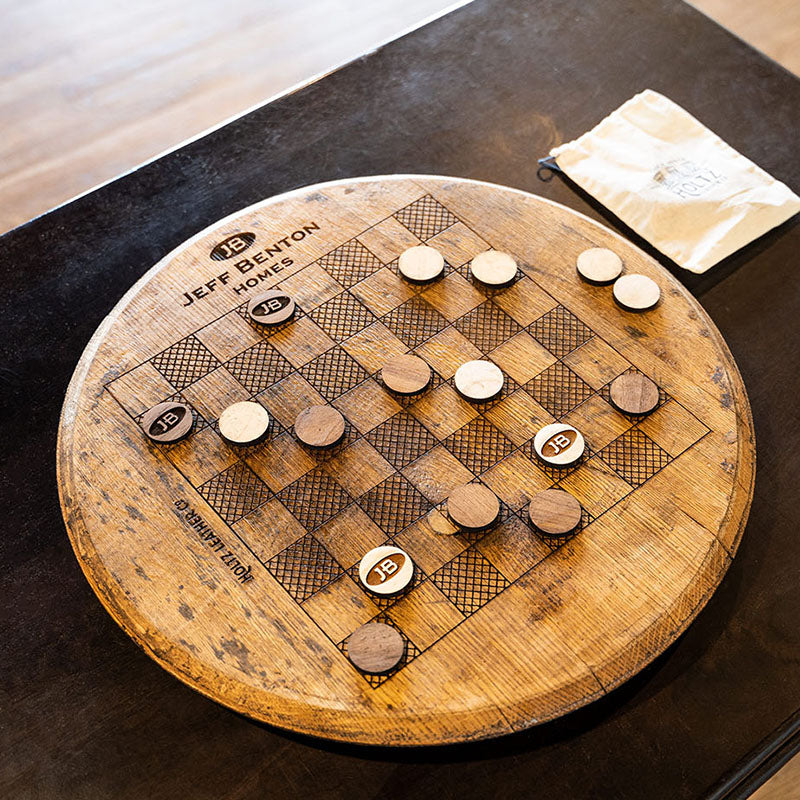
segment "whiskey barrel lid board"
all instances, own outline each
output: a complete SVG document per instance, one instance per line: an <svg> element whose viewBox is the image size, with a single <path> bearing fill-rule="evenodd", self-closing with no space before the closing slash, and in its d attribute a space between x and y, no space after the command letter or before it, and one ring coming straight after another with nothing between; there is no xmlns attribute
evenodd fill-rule
<svg viewBox="0 0 800 800"><path fill-rule="evenodd" d="M710 597L736 553L752 495L754 439L745 388L724 341L700 305L655 261L619 236L571 210L522 192L468 180L426 176L394 176L320 184L267 200L213 226L165 257L121 299L88 346L68 390L60 428L59 479L64 517L79 563L108 611L161 666L206 695L246 715L287 729L343 741L393 745L437 744L496 736L552 719L603 696L644 667L680 635ZM590 246L612 249L631 271L652 278L663 290L659 304L635 317L615 303L611 289L589 284L576 273L576 259ZM573 535L556 540L537 533L526 514L536 492L559 487L579 501L584 513ZM375 673L356 668L347 644L363 624L389 625L404 641L397 664ZM456 487L477 482L493 492L501 505L497 522L480 530L452 529L445 502ZM396 594L382 595L361 583L361 558L379 547L397 548L414 564L413 578ZM271 419L269 436L252 446L229 445L220 434L219 421L226 407L251 400L263 406ZM611 403L610 383L628 372L642 373L659 387L659 405L644 418L622 413ZM194 425L178 443L155 443L141 429L142 416L163 401L190 407ZM537 455L533 440L541 427L568 425L586 439L583 458L569 465L547 463ZM404 396L385 387L379 373L389 359L409 352L431 367L431 382L420 394ZM492 362L504 375L501 393L479 402L464 399L453 382L457 369L471 359ZM296 419L311 406L336 410L344 431L329 447L311 448L296 435ZM433 247L444 257L444 276L429 284L411 283L398 272L398 258L411 245ZM506 252L520 265L511 284L486 287L470 277L470 261L486 250ZM262 325L247 314L251 297L274 289L294 299L296 313L278 325ZM234 260L213 259L218 243L242 235Z"/></svg>

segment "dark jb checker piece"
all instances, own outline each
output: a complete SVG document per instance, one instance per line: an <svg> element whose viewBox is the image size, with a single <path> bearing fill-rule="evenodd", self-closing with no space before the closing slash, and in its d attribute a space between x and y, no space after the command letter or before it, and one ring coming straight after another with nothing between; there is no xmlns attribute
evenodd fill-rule
<svg viewBox="0 0 800 800"><path fill-rule="evenodd" d="M254 296L249 302L247 308L248 315L254 322L265 325L275 325L286 321L294 314L296 306L295 301L285 292L281 290L271 290Z"/></svg>
<svg viewBox="0 0 800 800"><path fill-rule="evenodd" d="M140 425L147 437L151 440L158 443L173 443L185 438L189 433L193 424L191 408L187 405L177 402L162 402L148 410L141 419Z"/></svg>

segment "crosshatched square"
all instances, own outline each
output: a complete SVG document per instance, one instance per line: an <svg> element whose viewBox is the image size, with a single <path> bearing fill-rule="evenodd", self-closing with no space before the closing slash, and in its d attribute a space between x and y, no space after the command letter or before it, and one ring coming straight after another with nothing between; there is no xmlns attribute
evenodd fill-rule
<svg viewBox="0 0 800 800"><path fill-rule="evenodd" d="M446 448L478 476L503 458L511 453L514 448L511 442L484 417L478 417L443 441Z"/></svg>
<svg viewBox="0 0 800 800"><path fill-rule="evenodd" d="M181 391L219 366L219 362L203 344L194 335L190 335L157 355L151 360L152 364L167 380L176 390Z"/></svg>
<svg viewBox="0 0 800 800"><path fill-rule="evenodd" d="M594 336L564 357L563 362L593 389L599 389L630 368L631 364L620 354L598 336Z"/></svg>
<svg viewBox="0 0 800 800"><path fill-rule="evenodd" d="M352 287L351 292L368 308L377 316L381 317L416 295L411 286L388 268L384 267Z"/></svg>
<svg viewBox="0 0 800 800"><path fill-rule="evenodd" d="M333 403L361 434L370 431L401 410L400 406L375 380L370 378L364 381L337 399Z"/></svg>
<svg viewBox="0 0 800 800"><path fill-rule="evenodd" d="M395 603L391 610L392 616L399 626L412 638L419 648L426 649L464 620L464 616L458 609L433 582L427 580Z"/></svg>
<svg viewBox="0 0 800 800"><path fill-rule="evenodd" d="M483 302L485 298L482 293L475 288L458 273L452 272L422 292L422 297L441 314L448 320L452 322L470 311Z"/></svg>
<svg viewBox="0 0 800 800"><path fill-rule="evenodd" d="M311 318L330 336L335 340L340 341L353 335L375 321L375 315L363 305L349 292L345 292L326 302L310 314Z"/></svg>
<svg viewBox="0 0 800 800"><path fill-rule="evenodd" d="M522 277L509 287L493 296L493 302L501 308L521 326L526 327L557 305L557 301L528 277Z"/></svg>
<svg viewBox="0 0 800 800"><path fill-rule="evenodd" d="M308 472L316 466L316 462L290 432L285 432L277 436L270 437L259 447L245 457L246 462L273 491L278 492Z"/></svg>
<svg viewBox="0 0 800 800"><path fill-rule="evenodd" d="M425 392L421 398L408 407L408 411L439 439L444 439L476 417L479 413L474 406L466 401L458 395L455 389L445 382L436 388Z"/></svg>
<svg viewBox="0 0 800 800"><path fill-rule="evenodd" d="M564 306L560 305L545 314L529 326L528 330L541 344L557 357L561 358L588 340L594 335L591 330Z"/></svg>
<svg viewBox="0 0 800 800"><path fill-rule="evenodd" d="M672 399L641 421L637 427L663 449L673 457L677 457L689 447L693 445L709 431L708 427L679 403Z"/></svg>
<svg viewBox="0 0 800 800"><path fill-rule="evenodd" d="M600 450L631 427L633 423L628 418L617 411L605 400L599 395L593 395L564 417L562 421L576 428L584 435L587 445L594 451Z"/></svg>
<svg viewBox="0 0 800 800"><path fill-rule="evenodd" d="M297 305L309 312L342 292L344 288L330 273L317 262L308 266L286 279L280 284L280 288L288 293L295 301Z"/></svg>
<svg viewBox="0 0 800 800"><path fill-rule="evenodd" d="M523 387L548 411L556 418L561 417L586 400L593 394L593 390L574 373L561 362L558 361Z"/></svg>
<svg viewBox="0 0 800 800"><path fill-rule="evenodd" d="M410 347L417 347L447 326L447 320L425 301L419 297L414 297L389 313L383 320L384 324L397 335L400 340Z"/></svg>
<svg viewBox="0 0 800 800"><path fill-rule="evenodd" d="M279 493L279 498L307 530L314 530L340 511L351 502L351 498L341 486L320 468L307 473Z"/></svg>
<svg viewBox="0 0 800 800"><path fill-rule="evenodd" d="M486 418L510 440L515 446L520 446L531 439L540 428L554 421L554 417L525 391L518 389L485 411Z"/></svg>
<svg viewBox="0 0 800 800"><path fill-rule="evenodd" d="M360 383L368 377L367 372L340 347L336 346L327 351L298 370L309 382L326 400L331 401Z"/></svg>
<svg viewBox="0 0 800 800"><path fill-rule="evenodd" d="M492 351L489 356L502 370L519 384L523 384L530 380L555 362L555 357L538 342L525 331L521 331Z"/></svg>
<svg viewBox="0 0 800 800"><path fill-rule="evenodd" d="M450 226L457 222L457 218L430 195L426 195L397 212L393 216L406 227L419 239L424 242L431 238Z"/></svg>
<svg viewBox="0 0 800 800"><path fill-rule="evenodd" d="M466 616L473 614L508 586L508 581L479 551L471 547L444 566L432 576L432 580L459 610Z"/></svg>
<svg viewBox="0 0 800 800"><path fill-rule="evenodd" d="M443 446L439 445L404 468L403 473L431 502L436 503L442 502L456 487L473 481L475 477L468 469Z"/></svg>
<svg viewBox="0 0 800 800"><path fill-rule="evenodd" d="M285 358L296 367L302 366L329 349L335 345L334 341L309 317L302 317L289 326L270 336L269 341L281 354Z"/></svg>
<svg viewBox="0 0 800 800"><path fill-rule="evenodd" d="M197 337L221 363L228 361L249 347L258 343L263 338L261 332L256 330L239 314L235 311L231 311L220 318L210 323L195 333Z"/></svg>
<svg viewBox="0 0 800 800"><path fill-rule="evenodd" d="M239 462L199 487L198 491L223 519L228 525L235 522L268 500L272 494L266 485L243 463Z"/></svg>
<svg viewBox="0 0 800 800"><path fill-rule="evenodd" d="M368 276L382 267L381 261L363 244L357 239L352 239L319 259L319 264L342 286L349 287Z"/></svg>
<svg viewBox="0 0 800 800"><path fill-rule="evenodd" d="M342 347L371 374L377 372L389 360L408 351L408 347L380 322L375 322L342 343Z"/></svg>
<svg viewBox="0 0 800 800"><path fill-rule="evenodd" d="M379 608L348 574L341 574L303 602L303 608L334 643L340 641L379 613Z"/></svg>
<svg viewBox="0 0 800 800"><path fill-rule="evenodd" d="M584 463L579 469L560 481L560 486L574 496L589 513L596 517L603 513L633 490L633 487L621 478L600 458L595 456Z"/></svg>
<svg viewBox="0 0 800 800"><path fill-rule="evenodd" d="M459 366L468 361L482 358L483 354L465 337L453 327L448 327L443 330L418 347L414 352L425 361L444 378L448 379L454 375Z"/></svg>
<svg viewBox="0 0 800 800"><path fill-rule="evenodd" d="M431 506L430 502L402 475L396 473L361 497L358 502L363 509L388 535L396 534L416 520L429 510Z"/></svg>
<svg viewBox="0 0 800 800"><path fill-rule="evenodd" d="M358 562L370 550L385 543L388 537L356 503L348 506L314 532L317 538L346 570Z"/></svg>
<svg viewBox="0 0 800 800"><path fill-rule="evenodd" d="M274 497L235 523L233 527L261 560L265 562L305 535L306 531L279 500Z"/></svg>
<svg viewBox="0 0 800 800"><path fill-rule="evenodd" d="M324 468L353 498L357 498L393 473L394 469L366 439L359 438L344 448L332 458L326 460Z"/></svg>
<svg viewBox="0 0 800 800"><path fill-rule="evenodd" d="M401 469L435 446L439 442L427 429L412 416L404 410L390 418L383 423L366 434L366 438L376 449L379 453L397 469Z"/></svg>
<svg viewBox="0 0 800 800"><path fill-rule="evenodd" d="M264 340L254 346L247 349L225 364L227 370L252 394L256 394L289 375L294 368L272 345Z"/></svg>
<svg viewBox="0 0 800 800"><path fill-rule="evenodd" d="M267 562L267 568L297 602L302 602L342 574L342 568L321 544L310 534L308 534Z"/></svg>
<svg viewBox="0 0 800 800"><path fill-rule="evenodd" d="M469 313L455 322L456 328L480 349L487 353L494 349L521 330L520 326L500 308L491 301L486 301Z"/></svg>
<svg viewBox="0 0 800 800"><path fill-rule="evenodd" d="M552 552L532 531L528 525L516 516L512 515L492 530L476 544L476 549L501 571L503 575L511 581L515 581Z"/></svg>
<svg viewBox="0 0 800 800"><path fill-rule="evenodd" d="M634 487L638 487L669 463L672 459L667 452L663 450L652 440L640 430L635 428L628 431L611 443L598 454L603 460L623 478Z"/></svg>
<svg viewBox="0 0 800 800"><path fill-rule="evenodd" d="M553 485L553 479L537 466L535 462L518 450L500 461L482 475L482 480L512 511L517 511L528 503L533 496L539 492L549 488Z"/></svg>

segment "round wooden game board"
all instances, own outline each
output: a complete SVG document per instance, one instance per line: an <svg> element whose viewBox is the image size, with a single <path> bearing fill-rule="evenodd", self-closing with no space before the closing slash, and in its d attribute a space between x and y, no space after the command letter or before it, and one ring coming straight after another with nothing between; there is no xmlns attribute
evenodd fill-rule
<svg viewBox="0 0 800 800"><path fill-rule="evenodd" d="M679 636L708 600L735 555L751 502L754 471L753 428L743 382L722 337L698 303L657 263L611 231L564 207L518 191L472 181L424 175L347 180L303 189L255 205L204 231L163 259L130 290L97 331L76 370L64 404L58 452L62 507L74 549L87 578L112 616L154 659L184 682L233 709L284 728L346 741L406 745L472 740L526 728L598 699L642 668ZM587 284L575 272L578 254L592 247L609 247L622 257L625 271L649 275L662 287L661 301L652 311L631 314L614 303L611 287ZM410 589L398 598L371 597L358 584L358 561L365 552L386 543L409 552L418 567ZM381 676L362 673L346 658L348 637L370 620L395 626L406 643L399 667ZM554 485L572 493L584 508L577 532L562 540L539 537L527 520L527 499ZM478 479L501 498L500 519L487 529L458 534L445 517L444 501L454 487ZM243 449L224 443L215 424L226 405L252 399L266 406L272 421L266 440ZM579 429L588 447L579 464L563 470L538 463L530 441L539 428L560 419ZM347 421L343 439L330 450L309 449L294 438L293 420L305 406L329 402ZM171 398L192 407L195 425L185 441L165 445L147 441L137 422L150 407ZM609 403L609 383L630 369L644 373L659 385L660 406L645 418L625 417ZM488 358L502 368L506 381L500 396L477 406L458 395L451 378L461 363ZM420 395L393 395L380 383L381 366L405 351L422 357L433 369L432 381ZM437 248L447 261L443 277L429 284L411 284L398 274L397 258L404 249L422 244ZM472 281L468 262L489 247L512 254L520 269L511 285L492 289ZM267 329L248 319L250 297L277 285L298 303L293 319Z"/></svg>

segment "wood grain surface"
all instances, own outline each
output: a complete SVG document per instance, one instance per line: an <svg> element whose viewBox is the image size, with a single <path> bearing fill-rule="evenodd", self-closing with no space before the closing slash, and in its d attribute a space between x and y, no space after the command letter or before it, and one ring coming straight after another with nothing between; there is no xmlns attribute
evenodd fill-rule
<svg viewBox="0 0 800 800"><path fill-rule="evenodd" d="M58 452L62 506L73 545L87 577L109 612L160 664L191 686L238 711L282 727L346 741L407 745L480 739L528 727L601 697L641 669L677 638L708 600L736 553L752 496L755 450L748 401L736 366L719 333L697 302L655 261L609 230L568 209L521 192L464 180L417 176L330 183L274 198L203 232L159 263L124 297L98 330L75 372L63 410ZM633 315L614 305L608 287L591 287L577 277L574 259L589 246L609 247L662 286L662 300L654 311ZM451 535L444 553L429 518L454 486L478 478L504 503L499 522L479 537ZM383 606L360 590L351 575L370 538L403 547L421 568L407 594ZM216 434L214 422L226 404L255 397L287 428L246 454L232 453ZM394 626L406 640L406 655L395 672L365 678L346 658L348 636L371 619ZM555 485L578 497L585 513L576 535L549 546L523 523L529 496ZM387 346L439 359L432 387L402 407L375 379ZM569 471L538 467L526 446L539 426L557 419L577 426L587 439L588 455ZM287 430L299 411L316 400L339 408L348 423L343 444L321 456L304 449ZM480 407L461 401L447 378L473 349L498 364L509 378L499 398ZM135 420L151 406L178 394L198 415L189 440L164 448L145 441ZM639 370L659 384L663 403L642 422L617 413L608 402L608 381L627 370ZM441 249L451 269L432 286L410 286L396 272L396 258L411 238ZM302 313L264 335L246 320L247 293L277 285L293 295ZM481 288L467 279L470 259L490 246L514 254L523 274L503 290ZM218 242L243 230L257 233L252 248L221 264L208 257ZM280 246L279 258L258 261L257 255ZM536 362L533 376L515 373Z"/></svg>

